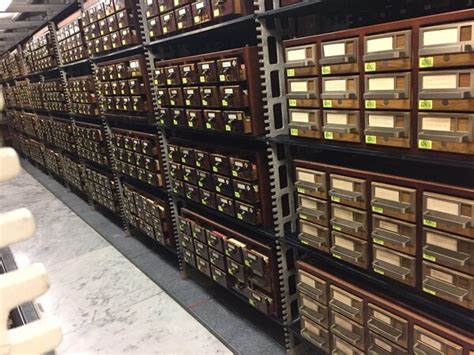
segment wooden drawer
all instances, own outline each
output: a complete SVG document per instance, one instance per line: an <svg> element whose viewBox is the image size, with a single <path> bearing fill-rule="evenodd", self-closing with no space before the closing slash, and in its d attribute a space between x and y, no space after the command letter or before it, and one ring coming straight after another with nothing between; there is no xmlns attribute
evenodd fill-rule
<svg viewBox="0 0 474 355"><path fill-rule="evenodd" d="M332 349L331 354L334 355L363 355L366 353L351 345L345 341L338 337L333 335L332 338Z"/></svg>
<svg viewBox="0 0 474 355"><path fill-rule="evenodd" d="M365 90L364 97L366 110L384 109L409 110L411 106L410 104L411 76L409 72L407 73L398 73L367 75L365 75Z"/></svg>
<svg viewBox="0 0 474 355"><path fill-rule="evenodd" d="M224 270L226 269L225 258L224 254L222 254L210 248L209 251L209 260L211 264L217 266L220 270Z"/></svg>
<svg viewBox="0 0 474 355"><path fill-rule="evenodd" d="M298 193L304 194L310 196L325 199L327 198L326 177L326 172L300 167L296 167L295 185Z"/></svg>
<svg viewBox="0 0 474 355"><path fill-rule="evenodd" d="M322 82L322 91L321 96L323 108L346 109L359 109L359 76L342 76L340 77L323 77Z"/></svg>
<svg viewBox="0 0 474 355"><path fill-rule="evenodd" d="M289 99L288 104L289 107L300 107L315 108L319 107L319 95L318 78L293 78L291 79L287 79L287 98Z"/></svg>
<svg viewBox="0 0 474 355"><path fill-rule="evenodd" d="M373 256L372 267L375 272L391 278L411 286L415 286L416 280L416 270L415 257L400 253L384 247L373 245Z"/></svg>
<svg viewBox="0 0 474 355"><path fill-rule="evenodd" d="M426 228L423 228L423 259L466 273L474 276L474 239L466 238L460 236Z"/></svg>
<svg viewBox="0 0 474 355"><path fill-rule="evenodd" d="M417 355L426 354L443 355L441 354L456 355L461 355L463 352L462 346L458 345L439 335L429 331L417 325L414 325L414 331L413 352Z"/></svg>
<svg viewBox="0 0 474 355"><path fill-rule="evenodd" d="M356 73L359 71L358 64L358 38L350 38L327 42L323 42L321 45L321 57L319 61L321 68L321 75L336 75L348 73Z"/></svg>
<svg viewBox="0 0 474 355"><path fill-rule="evenodd" d="M213 280L224 287L228 287L228 274L220 269L212 265L210 266L211 270L211 273Z"/></svg>
<svg viewBox="0 0 474 355"><path fill-rule="evenodd" d="M368 144L372 144L407 148L410 147L410 112L378 111L366 111L365 116L365 128L364 132L365 136L365 142Z"/></svg>
<svg viewBox="0 0 474 355"><path fill-rule="evenodd" d="M269 271L269 257L256 251L257 250L253 250L243 249L244 259L244 265L248 267L252 270L252 273L265 278L265 274Z"/></svg>
<svg viewBox="0 0 474 355"><path fill-rule="evenodd" d="M329 331L320 326L315 322L311 319L303 315L301 317L301 335L311 343L324 351L328 353L330 348L330 336Z"/></svg>
<svg viewBox="0 0 474 355"><path fill-rule="evenodd" d="M411 255L415 255L416 249L416 227L414 224L403 222L395 219L384 217L376 214L372 214L372 232L371 234L373 243L391 248Z"/></svg>
<svg viewBox="0 0 474 355"><path fill-rule="evenodd" d="M454 153L467 154L474 154L474 114L450 113L426 113L420 112L418 115L418 125L417 140L419 149L443 151Z"/></svg>
<svg viewBox="0 0 474 355"><path fill-rule="evenodd" d="M455 70L449 71L419 72L419 99L418 106L419 110L450 111L461 111L474 112L474 69L468 70Z"/></svg>
<svg viewBox="0 0 474 355"><path fill-rule="evenodd" d="M456 197L428 192L423 192L423 224L426 226L474 238L474 200L470 200Z"/></svg>
<svg viewBox="0 0 474 355"><path fill-rule="evenodd" d="M368 228L367 219L367 212L342 205L333 203L331 205L331 215L330 224L333 230L339 231L348 234L364 239L367 239Z"/></svg>
<svg viewBox="0 0 474 355"><path fill-rule="evenodd" d="M411 70L411 30L403 31L379 34L375 35L365 36L364 41L364 53L363 58L365 71L366 73L373 72Z"/></svg>
<svg viewBox="0 0 474 355"><path fill-rule="evenodd" d="M360 142L360 120L359 111L350 111L346 110L342 111L330 110L323 110L323 125L322 129L324 138L326 140L331 140L355 142Z"/></svg>
<svg viewBox="0 0 474 355"><path fill-rule="evenodd" d="M328 282L315 276L308 272L299 268L297 274L297 284L300 291L302 290L310 296L315 300L324 305L328 305Z"/></svg>
<svg viewBox="0 0 474 355"><path fill-rule="evenodd" d="M321 138L320 110L302 109L297 109L289 109L288 117L289 121L288 123L290 130L290 134L293 136L297 136L309 138Z"/></svg>
<svg viewBox="0 0 474 355"><path fill-rule="evenodd" d="M330 315L330 326L331 334L336 336L340 338L358 349L365 350L365 327L353 321L352 321L336 312L332 311Z"/></svg>
<svg viewBox="0 0 474 355"><path fill-rule="evenodd" d="M226 242L227 238L227 237L219 232L211 230L207 230L207 241L208 245L221 253L224 253L224 246Z"/></svg>
<svg viewBox="0 0 474 355"><path fill-rule="evenodd" d="M375 182L372 182L371 187L371 208L373 212L400 219L412 222L414 222L416 218L416 190L399 186Z"/></svg>
<svg viewBox="0 0 474 355"><path fill-rule="evenodd" d="M299 218L308 221L326 226L328 226L329 214L328 203L327 201L300 194L297 194L298 200L298 206L297 211Z"/></svg>
<svg viewBox="0 0 474 355"><path fill-rule="evenodd" d="M368 314L367 327L373 332L404 348L408 348L408 340L410 336L408 320L400 317L390 312L371 303L368 303Z"/></svg>
<svg viewBox="0 0 474 355"><path fill-rule="evenodd" d="M301 243L308 245L316 249L329 253L330 243L330 236L329 229L325 227L303 220L299 219L299 232L298 237Z"/></svg>
<svg viewBox="0 0 474 355"><path fill-rule="evenodd" d="M468 66L474 65L473 47L474 29L474 21L454 23L436 26L425 27L420 29L419 38L419 67L424 68Z"/></svg>
<svg viewBox="0 0 474 355"><path fill-rule="evenodd" d="M183 258L186 263L193 266L194 267L196 267L196 258L194 254L190 251L186 249L182 249L183 253Z"/></svg>
<svg viewBox="0 0 474 355"><path fill-rule="evenodd" d="M329 311L328 307L323 305L319 303L315 300L308 294L303 291L305 290L300 290L299 295L299 305L300 315L304 316L310 319L323 327L327 329L329 328Z"/></svg>
<svg viewBox="0 0 474 355"><path fill-rule="evenodd" d="M429 262L423 261L422 273L423 275L423 290L428 293L460 305L469 309L474 309L474 302L473 298L474 290L474 277L470 275L458 272Z"/></svg>
<svg viewBox="0 0 474 355"><path fill-rule="evenodd" d="M217 60L217 70L218 78L220 82L234 82L245 81L246 79L245 65L242 60L238 57L222 59Z"/></svg>
<svg viewBox="0 0 474 355"><path fill-rule="evenodd" d="M314 76L318 74L317 65L317 61L316 44L306 44L308 45L294 46L285 48L285 65L287 77L301 77Z"/></svg>
<svg viewBox="0 0 474 355"><path fill-rule="evenodd" d="M246 244L243 243L233 238L228 238L225 244L225 254L229 257L242 264L243 262L243 251L246 247Z"/></svg>
<svg viewBox="0 0 474 355"><path fill-rule="evenodd" d="M331 234L331 252L334 257L345 261L363 268L367 268L368 264L368 245L367 241L338 232L334 231Z"/></svg>
<svg viewBox="0 0 474 355"><path fill-rule="evenodd" d="M365 180L343 175L333 174L331 172L329 179L330 185L329 196L331 197L331 201L362 209L366 209L367 199L366 181Z"/></svg>
<svg viewBox="0 0 474 355"><path fill-rule="evenodd" d="M211 277L211 273L210 266L209 262L203 259L198 256L196 256L196 268L201 272L206 275L206 276Z"/></svg>
<svg viewBox="0 0 474 355"><path fill-rule="evenodd" d="M197 73L196 64L192 63L190 64L179 65L180 72L181 82L183 84L198 84L199 82L197 75Z"/></svg>
<svg viewBox="0 0 474 355"><path fill-rule="evenodd" d="M368 337L368 342L367 346L368 350L368 354L373 355L408 355L408 351L405 349L387 340L383 337L369 330Z"/></svg>
<svg viewBox="0 0 474 355"><path fill-rule="evenodd" d="M343 315L352 320L362 325L365 321L365 311L364 300L357 296L334 285L330 285L329 295L330 299L329 304L331 310L338 313Z"/></svg>

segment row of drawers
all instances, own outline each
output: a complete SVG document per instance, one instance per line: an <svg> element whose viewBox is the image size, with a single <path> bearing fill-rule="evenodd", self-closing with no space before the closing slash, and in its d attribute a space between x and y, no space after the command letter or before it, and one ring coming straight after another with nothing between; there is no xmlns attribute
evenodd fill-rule
<svg viewBox="0 0 474 355"><path fill-rule="evenodd" d="M85 185L87 192L91 197L94 201L107 208L113 212L119 212L119 205L118 198L116 193L115 182L113 177L99 172L89 168L85 168Z"/></svg>
<svg viewBox="0 0 474 355"><path fill-rule="evenodd" d="M90 55L96 54L100 54L104 52L108 52L122 47L133 45L139 43L139 37L135 28L128 27L107 35L102 36L86 42L88 49Z"/></svg>

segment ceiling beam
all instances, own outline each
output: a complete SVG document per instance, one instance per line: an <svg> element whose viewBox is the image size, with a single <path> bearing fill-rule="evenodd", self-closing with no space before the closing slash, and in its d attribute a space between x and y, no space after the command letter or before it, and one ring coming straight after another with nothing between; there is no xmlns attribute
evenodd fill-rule
<svg viewBox="0 0 474 355"><path fill-rule="evenodd" d="M31 5L23 4L12 4L4 11L7 12L25 12L29 13L46 12L51 13L55 12L59 12L63 9L69 5L67 4L29 4Z"/></svg>
<svg viewBox="0 0 474 355"><path fill-rule="evenodd" d="M25 21L18 21L0 20L0 28L3 29L7 29L28 28L34 28L46 23L46 21L39 20Z"/></svg>

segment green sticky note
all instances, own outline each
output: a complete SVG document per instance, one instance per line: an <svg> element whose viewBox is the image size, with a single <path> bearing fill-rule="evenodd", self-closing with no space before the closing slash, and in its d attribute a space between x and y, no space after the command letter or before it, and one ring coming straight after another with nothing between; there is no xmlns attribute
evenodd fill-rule
<svg viewBox="0 0 474 355"><path fill-rule="evenodd" d="M172 121L174 125L177 125L178 123L179 122L175 119L172 120Z"/></svg>
<svg viewBox="0 0 474 355"><path fill-rule="evenodd" d="M201 83L205 82L205 77L204 76L200 76L200 81Z"/></svg>
<svg viewBox="0 0 474 355"><path fill-rule="evenodd" d="M188 99L186 99L185 102L186 105L189 106L191 105L191 101Z"/></svg>
<svg viewBox="0 0 474 355"><path fill-rule="evenodd" d="M383 208L374 206L372 206L372 211L378 213L383 213Z"/></svg>
<svg viewBox="0 0 474 355"><path fill-rule="evenodd" d="M379 274L384 275L384 271L376 268L372 269L375 270L373 271Z"/></svg>
<svg viewBox="0 0 474 355"><path fill-rule="evenodd" d="M296 99L289 99L289 103L288 101L290 107L296 107L297 104Z"/></svg>
<svg viewBox="0 0 474 355"><path fill-rule="evenodd" d="M199 167L201 166L201 163L198 161L196 161L196 166Z"/></svg>
<svg viewBox="0 0 474 355"><path fill-rule="evenodd" d="M198 184L199 187L202 187L203 185L203 183L199 181Z"/></svg>
<svg viewBox="0 0 474 355"><path fill-rule="evenodd" d="M222 100L222 105L224 106L228 106L228 102L226 100Z"/></svg>
<svg viewBox="0 0 474 355"><path fill-rule="evenodd" d="M222 212L223 211L223 207L222 206L218 206L218 211Z"/></svg>
<svg viewBox="0 0 474 355"><path fill-rule="evenodd" d="M303 188L297 188L297 192L299 193L303 193L304 194L305 193L305 189Z"/></svg>
<svg viewBox="0 0 474 355"><path fill-rule="evenodd" d="M221 81L225 81L226 80L225 75L221 74L220 76L219 74L219 80Z"/></svg>
<svg viewBox="0 0 474 355"><path fill-rule="evenodd" d="M433 67L434 63L434 58L432 57L420 57L419 60L419 67L422 68L426 68Z"/></svg>
<svg viewBox="0 0 474 355"><path fill-rule="evenodd" d="M290 131L290 135L294 136L298 136L298 129L294 128L291 128Z"/></svg>
<svg viewBox="0 0 474 355"><path fill-rule="evenodd" d="M436 292L433 290L423 287L423 291L432 295L436 296Z"/></svg>
<svg viewBox="0 0 474 355"><path fill-rule="evenodd" d="M237 213L237 218L241 220L243 219L243 217L241 213Z"/></svg>
<svg viewBox="0 0 474 355"><path fill-rule="evenodd" d="M300 218L304 220L308 219L307 218L307 216L305 215L299 215Z"/></svg>
<svg viewBox="0 0 474 355"><path fill-rule="evenodd" d="M222 189L218 186L215 187L215 188L217 192L220 192L221 190Z"/></svg>
<svg viewBox="0 0 474 355"><path fill-rule="evenodd" d="M234 193L235 197L240 198L241 195L240 192L236 191Z"/></svg>
<svg viewBox="0 0 474 355"><path fill-rule="evenodd" d="M213 165L212 170L215 172L219 171L218 170L218 168L214 166Z"/></svg>
<svg viewBox="0 0 474 355"><path fill-rule="evenodd" d="M437 222L426 219L423 219L423 225L435 228L437 227Z"/></svg>
<svg viewBox="0 0 474 355"><path fill-rule="evenodd" d="M249 303L253 306L255 307L256 305L255 301L253 299L249 299Z"/></svg>
<svg viewBox="0 0 474 355"><path fill-rule="evenodd" d="M365 100L365 108L368 109L375 109L376 107L376 100Z"/></svg>
<svg viewBox="0 0 474 355"><path fill-rule="evenodd" d="M384 245L384 241L380 239L374 238L373 237L373 241L375 244Z"/></svg>
<svg viewBox="0 0 474 355"><path fill-rule="evenodd" d="M237 171L232 171L232 176L233 176L237 177L238 175Z"/></svg>
<svg viewBox="0 0 474 355"><path fill-rule="evenodd" d="M418 108L421 110L432 110L433 108L433 104L432 100L419 100L419 103Z"/></svg>
<svg viewBox="0 0 474 355"><path fill-rule="evenodd" d="M430 260L428 261L436 262L436 257L425 253L423 253L423 259Z"/></svg>
<svg viewBox="0 0 474 355"><path fill-rule="evenodd" d="M287 76L289 77L293 77L295 74L295 69L287 69Z"/></svg>
<svg viewBox="0 0 474 355"><path fill-rule="evenodd" d="M322 66L321 69L321 74L323 75L327 75L331 74L331 67L329 66Z"/></svg>
<svg viewBox="0 0 474 355"><path fill-rule="evenodd" d="M228 124L226 124L225 127L225 131L231 131L231 126Z"/></svg>
<svg viewBox="0 0 474 355"><path fill-rule="evenodd" d="M307 241L303 240L301 240L301 243L304 244L309 245L309 243Z"/></svg>
<svg viewBox="0 0 474 355"><path fill-rule="evenodd" d="M207 205L207 204L206 200L202 199L201 198L201 203L205 205Z"/></svg>
<svg viewBox="0 0 474 355"><path fill-rule="evenodd" d="M249 267L251 266L251 264L249 260L245 260L245 265Z"/></svg>
<svg viewBox="0 0 474 355"><path fill-rule="evenodd" d="M332 252L332 256L338 259L342 259L340 255L333 253Z"/></svg>
<svg viewBox="0 0 474 355"><path fill-rule="evenodd" d="M332 100L328 99L324 99L323 102L323 107L326 108L332 108Z"/></svg>
<svg viewBox="0 0 474 355"><path fill-rule="evenodd" d="M365 142L368 144L376 144L377 142L377 137L372 135L366 135L365 138Z"/></svg>
<svg viewBox="0 0 474 355"><path fill-rule="evenodd" d="M340 202L340 198L336 196L331 196L331 201L336 202Z"/></svg>
<svg viewBox="0 0 474 355"><path fill-rule="evenodd" d="M334 224L333 229L337 231L341 231L343 229L339 226L335 225Z"/></svg>
<svg viewBox="0 0 474 355"><path fill-rule="evenodd" d="M204 106L207 106L208 105L208 101L203 99L202 101L202 105Z"/></svg>
<svg viewBox="0 0 474 355"><path fill-rule="evenodd" d="M191 127L195 126L194 125L193 122L188 122L188 126Z"/></svg>
<svg viewBox="0 0 474 355"><path fill-rule="evenodd" d="M209 123L206 123L205 127L209 129L213 128L211 127L213 126Z"/></svg>
<svg viewBox="0 0 474 355"><path fill-rule="evenodd" d="M369 63L365 63L365 72L371 72L376 71L376 62L367 62Z"/></svg>
<svg viewBox="0 0 474 355"><path fill-rule="evenodd" d="M324 132L324 138L329 140L333 140L334 139L333 134L333 132Z"/></svg>
<svg viewBox="0 0 474 355"><path fill-rule="evenodd" d="M418 142L418 148L423 149L431 150L432 148L432 142L431 140L427 140L419 139Z"/></svg>

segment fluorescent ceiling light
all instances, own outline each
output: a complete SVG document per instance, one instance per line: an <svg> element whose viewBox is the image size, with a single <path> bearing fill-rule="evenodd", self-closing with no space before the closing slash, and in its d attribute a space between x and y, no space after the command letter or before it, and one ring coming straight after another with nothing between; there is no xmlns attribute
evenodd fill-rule
<svg viewBox="0 0 474 355"><path fill-rule="evenodd" d="M6 11L6 10L10 5L12 2L12 0L0 0L0 11Z"/></svg>
<svg viewBox="0 0 474 355"><path fill-rule="evenodd" d="M9 12L0 12L0 19L9 19L14 20L14 19L19 13L15 12L17 13Z"/></svg>

